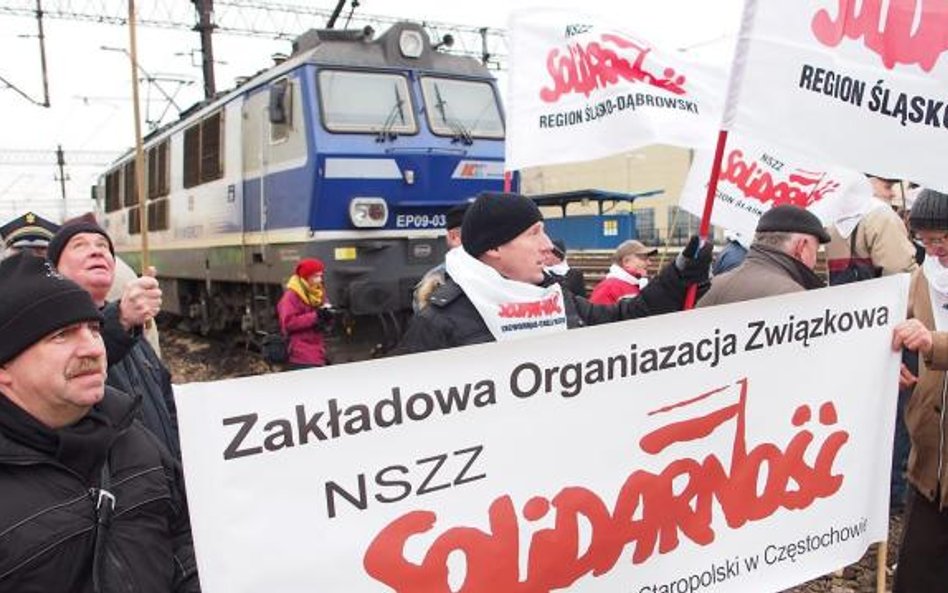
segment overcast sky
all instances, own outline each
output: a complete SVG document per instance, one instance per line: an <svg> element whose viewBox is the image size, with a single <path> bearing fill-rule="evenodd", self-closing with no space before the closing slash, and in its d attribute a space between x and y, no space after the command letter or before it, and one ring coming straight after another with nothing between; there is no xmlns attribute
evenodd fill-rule
<svg viewBox="0 0 948 593"><path fill-rule="evenodd" d="M79 151L74 158L91 158L102 152L118 154L134 144L130 64L123 51L130 47L127 27L49 18L44 20L52 108L37 107L0 82L0 109L3 132L0 144L0 224L30 208L57 221L62 215L61 193L54 166L15 165L10 162L23 157L22 151L53 151L60 144L66 152L68 180L66 190L70 215L89 209L89 187L103 167L68 165L71 151ZM736 34L742 4L741 0L630 0L620 3L610 0L479 0L472 2L441 0L361 0L351 24L361 26L360 16L375 15L505 28L510 11L539 5L577 9L591 14L605 15L665 47L692 47L709 55L713 61L727 62L731 50L728 41ZM159 80L160 89L153 85L141 84L142 118L168 123L178 112L162 95L161 91L173 96L182 110L203 97L203 89L198 54L199 42L196 32L138 26L139 65ZM43 97L35 19L0 14L0 75L37 101ZM235 77L250 74L268 66L273 52L289 53L289 42L220 34L214 37L217 89L232 88ZM280 4L294 4L332 9L334 0L281 0ZM35 0L0 0L0 6L34 9ZM45 0L46 10L52 10L65 0ZM103 4L125 7L124 0L103 0ZM162 3L190 4L179 0L155 0Z"/></svg>

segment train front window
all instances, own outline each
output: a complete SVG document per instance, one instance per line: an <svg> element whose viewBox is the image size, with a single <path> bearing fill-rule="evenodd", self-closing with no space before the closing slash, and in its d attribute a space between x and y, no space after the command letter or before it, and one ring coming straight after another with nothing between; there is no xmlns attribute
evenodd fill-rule
<svg viewBox="0 0 948 593"><path fill-rule="evenodd" d="M402 75L331 70L321 70L319 74L319 93L324 125L328 131L391 134L413 134L418 132L406 78Z"/></svg>
<svg viewBox="0 0 948 593"><path fill-rule="evenodd" d="M425 77L421 80L428 121L433 133L465 140L475 137L486 138L504 138L504 127L493 86L486 82L432 77Z"/></svg>

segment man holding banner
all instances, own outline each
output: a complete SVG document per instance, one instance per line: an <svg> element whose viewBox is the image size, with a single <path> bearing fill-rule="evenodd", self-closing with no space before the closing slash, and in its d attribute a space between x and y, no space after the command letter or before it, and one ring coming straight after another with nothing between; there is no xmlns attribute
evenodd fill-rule
<svg viewBox="0 0 948 593"><path fill-rule="evenodd" d="M420 352L493 341L500 341L550 333L573 328L681 310L687 285L706 283L711 259L711 243L700 248L695 236L674 263L669 265L633 299L626 299L614 306L594 305L564 289L544 274L544 257L553 247L543 228L543 215L532 199L518 194L485 194L479 196L466 213L462 227L462 247L451 250L446 257L446 270L450 280L432 294L429 306L417 314L397 350L401 353Z"/></svg>
<svg viewBox="0 0 948 593"><path fill-rule="evenodd" d="M895 327L894 348L904 347L920 353L924 361L917 379L903 367L901 384L917 383L906 410L906 422L912 442L907 475L911 488L893 593L924 593L944 591L948 580L948 476L948 466L945 462L946 449L946 371L948 367L948 231L948 195L930 190L924 190L913 207L910 219L911 226L925 246L927 255L923 267L913 274L909 293L909 313L912 318Z"/></svg>
<svg viewBox="0 0 948 593"><path fill-rule="evenodd" d="M753 243L745 260L738 268L714 278L711 287L699 302L697 306L711 306L824 287L824 281L813 272L819 246L828 242L829 237L818 218L807 210L790 205L781 205L766 211L760 218Z"/></svg>

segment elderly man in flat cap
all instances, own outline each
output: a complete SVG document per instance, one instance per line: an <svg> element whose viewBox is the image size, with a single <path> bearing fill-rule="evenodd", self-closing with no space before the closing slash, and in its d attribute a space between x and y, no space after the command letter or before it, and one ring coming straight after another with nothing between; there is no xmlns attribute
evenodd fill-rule
<svg viewBox="0 0 948 593"><path fill-rule="evenodd" d="M179 464L134 418L141 399L106 387L106 354L100 331L101 315L87 291L57 273L46 260L24 252L0 261L0 412L0 592L38 591L84 593L131 591L159 593L200 591Z"/></svg>
<svg viewBox="0 0 948 593"><path fill-rule="evenodd" d="M543 217L537 205L529 198L518 194L484 193L470 206L463 220L460 247L450 250L446 257L447 282L431 295L428 306L414 317L396 353L421 352L471 344L538 336L573 328L676 311L682 308L687 285L706 283L711 259L711 243L699 249L698 237L694 237L685 251L636 297L612 306L595 305L573 294L545 273L544 262L553 245L544 230Z"/></svg>
<svg viewBox="0 0 948 593"><path fill-rule="evenodd" d="M819 246L829 242L830 238L819 219L809 211L792 205L780 205L772 208L762 215L757 226L753 242L743 263L738 267L712 279L710 289L698 302L698 308L824 287L826 283L813 272L816 263Z"/></svg>

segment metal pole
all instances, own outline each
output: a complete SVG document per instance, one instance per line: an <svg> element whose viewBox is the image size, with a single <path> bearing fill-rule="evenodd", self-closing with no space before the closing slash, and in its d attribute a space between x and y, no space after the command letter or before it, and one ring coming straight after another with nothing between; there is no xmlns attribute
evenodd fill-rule
<svg viewBox="0 0 948 593"><path fill-rule="evenodd" d="M213 13L213 0L193 0L198 12L199 23L195 28L200 34L201 39L202 57L202 67L204 82L204 91L206 100L214 97L216 93L216 88L214 72L214 63L212 43L212 32L215 27L210 20Z"/></svg>
<svg viewBox="0 0 948 593"><path fill-rule="evenodd" d="M58 169L59 169L59 177L62 201L62 220L64 221L68 219L67 199L65 183L64 160L64 154L61 145L58 145L56 153Z"/></svg>
<svg viewBox="0 0 948 593"><path fill-rule="evenodd" d="M41 0L36 0L36 14L38 29L38 33L40 52L44 101L43 106L50 107L50 102L48 84L47 68L45 50L45 40L42 17L43 13L41 4Z"/></svg>
<svg viewBox="0 0 948 593"><path fill-rule="evenodd" d="M146 203L144 177L145 163L141 130L137 56L136 23L135 5L134 0L128 0L130 48L129 54L131 65L132 88L134 119L135 145L136 156L135 162L136 189L140 218L141 254L141 274L147 274L149 266L148 237L148 220Z"/></svg>

